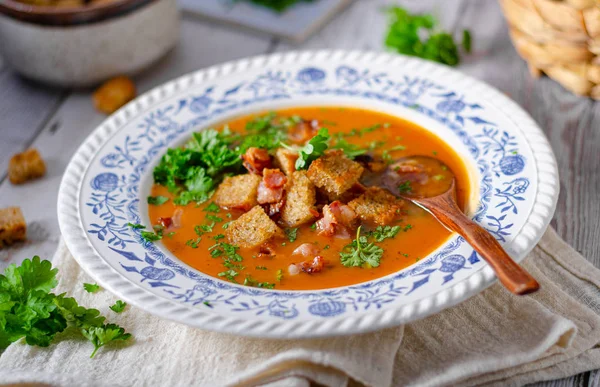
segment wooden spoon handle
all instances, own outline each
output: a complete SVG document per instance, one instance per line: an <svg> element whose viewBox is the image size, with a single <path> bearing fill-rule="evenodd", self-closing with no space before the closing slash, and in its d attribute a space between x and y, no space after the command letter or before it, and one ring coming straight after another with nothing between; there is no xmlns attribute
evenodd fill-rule
<svg viewBox="0 0 600 387"><path fill-rule="evenodd" d="M464 237L467 242L483 257L494 270L501 283L511 292L518 295L522 295L535 292L539 289L539 284L531 275L515 262L512 259L505 251L494 237L487 231L465 215L457 206L453 200L446 200L442 197L438 197L433 200L444 200L443 205L431 205L427 202L427 210L433 214L442 224Z"/></svg>

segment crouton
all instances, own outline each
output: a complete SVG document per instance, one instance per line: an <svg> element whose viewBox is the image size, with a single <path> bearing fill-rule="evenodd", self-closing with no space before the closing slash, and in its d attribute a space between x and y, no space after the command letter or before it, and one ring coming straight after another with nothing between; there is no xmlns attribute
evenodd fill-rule
<svg viewBox="0 0 600 387"><path fill-rule="evenodd" d="M281 213L281 221L289 227L295 227L313 220L318 214L314 207L316 200L316 194L314 186L307 176L307 171L294 171L291 176L286 187L287 193L285 203Z"/></svg>
<svg viewBox="0 0 600 387"><path fill-rule="evenodd" d="M281 169L287 176L291 176L294 171L296 171L295 164L298 157L298 153L284 148L277 148L275 155L275 165Z"/></svg>
<svg viewBox="0 0 600 387"><path fill-rule="evenodd" d="M403 202L397 198L385 189L377 187L372 187L367 189L364 193L357 198L347 203L362 220L375 223L379 225L386 225L393 221L398 215L399 210L403 207Z"/></svg>
<svg viewBox="0 0 600 387"><path fill-rule="evenodd" d="M124 76L120 76L109 80L102 84L93 94L93 99L95 107L99 111L107 114L111 114L136 97L136 87L132 80Z"/></svg>
<svg viewBox="0 0 600 387"><path fill-rule="evenodd" d="M283 238L285 233L267 216L262 207L257 205L249 211L230 223L225 233L229 243L245 248L256 247L261 245L275 238Z"/></svg>
<svg viewBox="0 0 600 387"><path fill-rule="evenodd" d="M26 223L20 208L18 207L8 207L10 208L0 209L0 248L7 246L19 241L24 241L26 238Z"/></svg>
<svg viewBox="0 0 600 387"><path fill-rule="evenodd" d="M262 181L261 176L250 174L244 174L231 177L226 177L217 189L214 195L214 202L221 207L229 209L240 209L245 211L249 210L257 204L257 196L259 183Z"/></svg>
<svg viewBox="0 0 600 387"><path fill-rule="evenodd" d="M21 184L29 180L41 177L46 173L46 167L44 161L36 149L27 149L26 151L13 155L9 162L8 173L10 182L14 184Z"/></svg>
<svg viewBox="0 0 600 387"><path fill-rule="evenodd" d="M323 156L312 162L308 170L307 175L314 185L324 190L331 199L337 198L359 181L364 169L361 165L347 158L342 150L336 150L328 152Z"/></svg>

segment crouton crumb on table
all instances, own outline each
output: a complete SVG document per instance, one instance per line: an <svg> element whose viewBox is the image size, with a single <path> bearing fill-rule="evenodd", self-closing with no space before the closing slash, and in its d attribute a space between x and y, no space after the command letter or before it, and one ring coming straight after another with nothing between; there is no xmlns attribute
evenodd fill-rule
<svg viewBox="0 0 600 387"><path fill-rule="evenodd" d="M0 248L11 245L15 243L26 239L26 223L20 207L7 207L9 208L0 209Z"/></svg>
<svg viewBox="0 0 600 387"><path fill-rule="evenodd" d="M30 148L23 152L13 155L9 162L8 173L10 182L14 184L22 184L29 180L44 176L46 171L46 166L44 161L39 153L36 149Z"/></svg>
<svg viewBox="0 0 600 387"><path fill-rule="evenodd" d="M232 209L238 209L246 211L257 205L258 187L262 179L261 176L253 174L244 174L231 177L226 177L218 187L214 195L214 202L221 207Z"/></svg>
<svg viewBox="0 0 600 387"><path fill-rule="evenodd" d="M285 233L267 216L262 207L257 205L249 211L242 215L228 226L225 235L230 243L245 248L249 248L259 246L275 238L283 238Z"/></svg>

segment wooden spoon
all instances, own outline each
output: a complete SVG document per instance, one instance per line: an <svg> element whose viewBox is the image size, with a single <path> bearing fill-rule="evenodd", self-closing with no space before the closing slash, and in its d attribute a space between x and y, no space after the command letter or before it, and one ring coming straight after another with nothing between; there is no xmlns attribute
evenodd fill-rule
<svg viewBox="0 0 600 387"><path fill-rule="evenodd" d="M429 212L448 229L461 235L488 263L492 267L500 281L508 290L517 295L522 295L534 292L540 288L537 281L511 258L491 234L464 214L458 206L456 200L455 177L451 170L439 160L425 156L413 156L401 159L390 165L382 176L382 182L392 193L413 203Z"/></svg>

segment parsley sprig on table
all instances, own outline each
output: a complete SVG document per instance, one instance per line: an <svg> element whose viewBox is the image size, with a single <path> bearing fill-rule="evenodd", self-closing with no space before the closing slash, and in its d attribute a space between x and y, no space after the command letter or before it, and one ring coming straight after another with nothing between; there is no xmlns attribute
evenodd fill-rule
<svg viewBox="0 0 600 387"><path fill-rule="evenodd" d="M52 342L56 334L62 332L69 326L75 327L85 337L94 344L93 357L99 348L112 341L126 341L132 336L116 324L105 324L105 319L97 309L90 309L80 306L74 298L66 297L64 293L58 295L50 292L57 284L56 274L59 270L53 269L50 262L36 256L31 259L25 259L19 267L13 264L5 268L4 275L0 275L0 350L23 337L28 345L47 346Z"/></svg>
<svg viewBox="0 0 600 387"><path fill-rule="evenodd" d="M396 6L388 8L388 12L390 19L390 23L385 41L387 47L399 53L423 58L452 66L458 65L460 59L457 46L451 34L436 29L436 20L430 15L425 14L417 15L410 14L407 10L401 7ZM471 51L471 35L466 29L463 33L463 41L462 45L466 53Z"/></svg>

